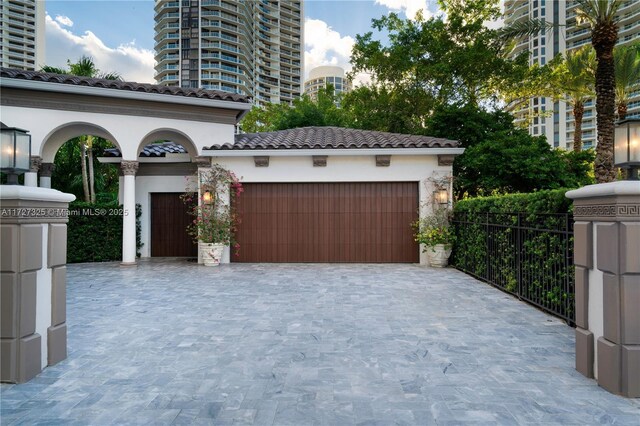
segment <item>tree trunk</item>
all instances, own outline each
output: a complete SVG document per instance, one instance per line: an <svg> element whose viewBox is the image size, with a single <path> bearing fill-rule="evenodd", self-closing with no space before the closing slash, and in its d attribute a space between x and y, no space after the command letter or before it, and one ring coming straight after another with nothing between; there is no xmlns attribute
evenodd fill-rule
<svg viewBox="0 0 640 426"><path fill-rule="evenodd" d="M82 178L84 197L85 202L90 203L90 197L88 181L87 176L86 152L86 147L85 142L82 137L80 140L81 146L81 166Z"/></svg>
<svg viewBox="0 0 640 426"><path fill-rule="evenodd" d="M592 33L592 43L595 50L597 59L596 78L596 102L597 124L597 137L596 156L594 164L596 183L604 183L614 181L616 176L616 171L614 165L613 151L615 127L615 68L613 54L613 49L617 39L617 25L596 24Z"/></svg>
<svg viewBox="0 0 640 426"><path fill-rule="evenodd" d="M580 152L582 149L582 121L584 113L584 105L583 101L577 100L573 106L573 113L575 125L574 133L574 137L573 148L574 152Z"/></svg>
<svg viewBox="0 0 640 426"><path fill-rule="evenodd" d="M95 185L94 167L93 160L93 152L92 148L93 144L93 136L89 135L87 137L87 141L88 151L87 149L88 157L89 186L90 200L92 204L96 202Z"/></svg>

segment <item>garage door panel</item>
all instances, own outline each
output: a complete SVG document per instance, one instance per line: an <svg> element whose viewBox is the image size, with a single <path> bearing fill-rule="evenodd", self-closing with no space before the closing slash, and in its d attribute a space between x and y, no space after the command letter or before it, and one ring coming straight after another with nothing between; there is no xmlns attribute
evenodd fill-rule
<svg viewBox="0 0 640 426"><path fill-rule="evenodd" d="M410 223L417 219L418 199L418 184L414 182L388 183L314 183L276 184L260 183L244 185L244 193L237 205L242 220L237 235L238 240L241 245L240 256L234 256L233 260L240 262L419 262L418 247L413 238Z"/></svg>

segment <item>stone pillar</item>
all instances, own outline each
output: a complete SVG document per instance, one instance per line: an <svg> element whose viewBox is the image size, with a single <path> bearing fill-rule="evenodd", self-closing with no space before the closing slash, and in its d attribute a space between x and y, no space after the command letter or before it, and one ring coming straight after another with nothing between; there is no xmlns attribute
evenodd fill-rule
<svg viewBox="0 0 640 426"><path fill-rule="evenodd" d="M34 187L38 187L38 172L40 168L42 161L41 157L37 156L31 156L30 167L30 171L25 173L24 178L24 186Z"/></svg>
<svg viewBox="0 0 640 426"><path fill-rule="evenodd" d="M4 382L17 383L28 381L39 373L45 366L54 364L66 358L67 354L66 301L66 253L68 210L68 203L76 198L72 195L49 189L18 186L3 186L0 192L2 221L0 225L1 256L0 301L0 380Z"/></svg>
<svg viewBox="0 0 640 426"><path fill-rule="evenodd" d="M610 392L628 397L640 397L640 181L621 181L589 186L567 192L567 197L574 199L574 256L576 284L575 294L576 308L576 369L585 376L596 378L598 384Z"/></svg>
<svg viewBox="0 0 640 426"><path fill-rule="evenodd" d="M198 197L200 198L201 194L200 193L200 176L202 171L206 170L211 168L211 157L197 156L192 161L197 164L198 169L197 174L198 180L197 184L198 190ZM198 248L198 264L204 264L202 257L199 247Z"/></svg>
<svg viewBox="0 0 640 426"><path fill-rule="evenodd" d="M40 170L40 187L45 188L51 188L51 177L54 170L54 163L41 163Z"/></svg>
<svg viewBox="0 0 640 426"><path fill-rule="evenodd" d="M123 235L122 266L136 265L136 243L135 192L135 177L139 164L137 161L131 161L123 160L121 163L121 168L124 176L123 181Z"/></svg>

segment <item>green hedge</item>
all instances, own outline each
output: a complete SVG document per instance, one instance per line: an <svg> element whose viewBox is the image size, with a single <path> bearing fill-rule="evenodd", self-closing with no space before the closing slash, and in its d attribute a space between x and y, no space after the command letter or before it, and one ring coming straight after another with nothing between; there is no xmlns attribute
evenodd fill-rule
<svg viewBox="0 0 640 426"><path fill-rule="evenodd" d="M67 263L118 261L122 259L122 218L123 206L116 203L99 203L93 204L77 201L69 204L69 215L67 249ZM136 244L138 252L142 246L140 232L140 222L141 210L140 205L136 205Z"/></svg>
<svg viewBox="0 0 640 426"><path fill-rule="evenodd" d="M567 189L541 191L528 194L515 194L468 199L458 202L454 209L454 226L456 237L452 262L455 267L497 286L572 322L574 317L574 284L572 220L572 203L565 195Z"/></svg>
<svg viewBox="0 0 640 426"><path fill-rule="evenodd" d="M518 212L522 213L539 214L572 213L572 202L565 195L569 189L557 189L555 190L544 190L532 193L519 194L509 194L505 195L473 198L462 200L457 202L454 209L454 213L513 213Z"/></svg>

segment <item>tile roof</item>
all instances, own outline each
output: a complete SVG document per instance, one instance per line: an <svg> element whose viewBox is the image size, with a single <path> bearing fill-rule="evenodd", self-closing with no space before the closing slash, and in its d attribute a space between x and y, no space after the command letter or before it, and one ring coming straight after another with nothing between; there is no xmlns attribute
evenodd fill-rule
<svg viewBox="0 0 640 426"><path fill-rule="evenodd" d="M82 86L103 88L128 91L160 94L227 101L246 103L250 103L250 98L246 96L242 95L213 90L198 89L164 86L160 85L93 78L75 76L71 75L22 70L2 67L0 70L0 78L6 78L17 79Z"/></svg>
<svg viewBox="0 0 640 426"><path fill-rule="evenodd" d="M143 157L164 157L168 154L184 154L188 151L181 145L170 141L166 141L161 143L155 143L145 146L138 156ZM104 150L104 157L121 157L121 151L117 148L109 148Z"/></svg>
<svg viewBox="0 0 640 426"><path fill-rule="evenodd" d="M213 145L203 150L251 150L274 149L356 149L379 148L455 148L459 147L458 141L426 136L411 135L374 131L333 127L305 127L279 131L244 134L236 134L234 144L227 143L220 145Z"/></svg>

